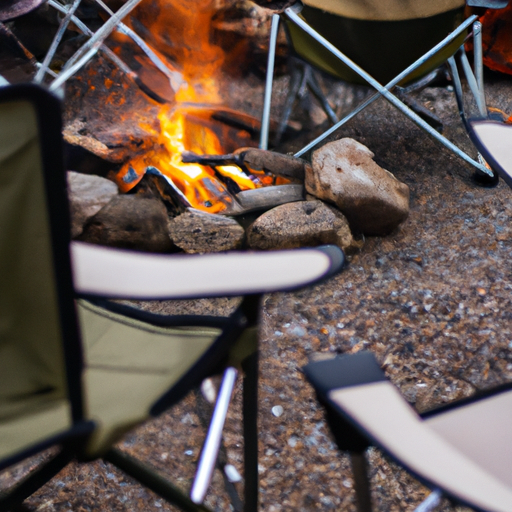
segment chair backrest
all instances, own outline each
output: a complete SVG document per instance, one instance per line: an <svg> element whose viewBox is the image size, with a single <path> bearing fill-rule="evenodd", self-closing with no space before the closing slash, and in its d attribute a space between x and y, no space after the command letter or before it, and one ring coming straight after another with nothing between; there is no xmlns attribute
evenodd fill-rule
<svg viewBox="0 0 512 512"><path fill-rule="evenodd" d="M305 4L346 17L356 19L380 21L391 21L406 20L429 17L461 7L465 5L465 0L431 0L427 1L421 0L303 0Z"/></svg>
<svg viewBox="0 0 512 512"><path fill-rule="evenodd" d="M307 23L337 48L382 84L386 84L443 39L463 21L464 1L446 2L447 9L429 16L404 19L399 17L391 18L358 18L339 14L341 9L333 10L339 5L344 5L345 1L307 0L301 14ZM355 83L363 83L361 78L357 75L300 28L291 22L286 22L289 38L295 51L299 56L323 70L348 82ZM462 33L458 38L413 72L399 85L404 85L424 76L444 62L462 45L466 34ZM405 3L430 5L422 0L410 1ZM359 4L366 5L367 1Z"/></svg>
<svg viewBox="0 0 512 512"><path fill-rule="evenodd" d="M57 98L34 84L0 87L0 277L1 281L0 292L0 424L44 408L56 401L69 401L69 425L81 418L81 355L74 306L69 252L69 217L66 195L66 179L63 164L60 103Z"/></svg>

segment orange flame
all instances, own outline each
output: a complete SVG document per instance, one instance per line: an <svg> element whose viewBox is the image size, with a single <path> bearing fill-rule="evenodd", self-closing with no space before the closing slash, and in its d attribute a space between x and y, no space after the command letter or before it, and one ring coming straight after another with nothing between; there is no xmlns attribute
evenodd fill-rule
<svg viewBox="0 0 512 512"><path fill-rule="evenodd" d="M150 127L144 125L144 130L154 133L155 141L153 149L127 163L115 177L121 190L126 192L138 183L149 166L155 167L173 181L194 208L214 213L222 212L233 200L226 187L216 176L213 169L196 164L185 164L181 162L181 155L185 150L201 154L222 154L226 152L214 131L206 126L188 122L187 115L198 104L220 105L221 100L215 78L218 74L224 60L223 50L210 43L211 21L218 8L219 0L158 0L150 9L139 8L135 14L138 24L142 24L147 30L149 42L161 55L171 60L174 72L179 66L183 78L170 85L174 88L176 105L172 107L163 107L159 114L160 131L156 132ZM242 191L260 187L236 166L223 166L215 168L219 174L234 181Z"/></svg>

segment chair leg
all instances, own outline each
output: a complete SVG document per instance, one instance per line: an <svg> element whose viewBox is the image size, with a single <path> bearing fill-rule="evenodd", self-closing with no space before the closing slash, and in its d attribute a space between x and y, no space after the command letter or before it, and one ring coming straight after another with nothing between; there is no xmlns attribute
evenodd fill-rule
<svg viewBox="0 0 512 512"><path fill-rule="evenodd" d="M253 352L242 364L245 375L243 385L243 420L244 448L245 483L244 490L244 512L257 512L258 508L258 434L257 419L258 409L257 405L258 395L258 352Z"/></svg>
<svg viewBox="0 0 512 512"><path fill-rule="evenodd" d="M306 69L306 78L308 87L319 102L330 121L334 124L338 122L338 118L329 103L319 84L315 74L312 68L308 65Z"/></svg>
<svg viewBox="0 0 512 512"><path fill-rule="evenodd" d="M34 471L5 496L0 497L0 512L8 511L19 505L61 471L74 457L74 453L67 450L62 450L59 454Z"/></svg>
<svg viewBox="0 0 512 512"><path fill-rule="evenodd" d="M443 124L441 120L434 114L429 110L422 105L417 102L406 93L399 87L396 87L395 91L395 95L408 107L431 126L433 128L441 134L443 130Z"/></svg>
<svg viewBox="0 0 512 512"><path fill-rule="evenodd" d="M274 146L278 145L284 133L294 104L297 97L303 81L305 72L302 63L298 63L295 59L290 59L289 64L291 72L290 77L290 82L286 99L281 117L274 139Z"/></svg>
<svg viewBox="0 0 512 512"><path fill-rule="evenodd" d="M270 118L270 114L273 78L275 57L280 18L278 14L273 14L272 21L269 46L269 52L267 64L267 72L264 99L264 104L262 116L259 147L262 149L268 149Z"/></svg>
<svg viewBox="0 0 512 512"><path fill-rule="evenodd" d="M357 500L357 507L359 512L372 512L370 483L368 475L368 470L365 452L350 452L350 456L351 462L355 485L355 489Z"/></svg>
<svg viewBox="0 0 512 512"><path fill-rule="evenodd" d="M290 8L285 8L285 14L291 21L319 43L334 56L355 72L389 102L393 105L427 133L462 159L483 173L493 178L493 173L483 165L474 160L462 151L458 147L435 130L426 122L390 92L390 89L402 79L436 53L459 33L476 20L476 16L470 17L446 38L405 70L386 86L382 85L350 59L311 27ZM307 150L311 149L311 143L293 156L300 156ZM312 141L316 144L325 138L322 136ZM372 97L369 101L373 101Z"/></svg>
<svg viewBox="0 0 512 512"><path fill-rule="evenodd" d="M204 505L195 503L183 492L166 479L133 457L117 449L110 449L103 458L163 498L170 503L178 507L185 512L211 512L211 510Z"/></svg>
<svg viewBox="0 0 512 512"><path fill-rule="evenodd" d="M200 457L193 484L191 489L190 496L194 503L202 503L206 495L217 460L217 456L221 443L223 429L234 387L237 379L238 371L232 367L228 367L224 372L217 399L210 424Z"/></svg>

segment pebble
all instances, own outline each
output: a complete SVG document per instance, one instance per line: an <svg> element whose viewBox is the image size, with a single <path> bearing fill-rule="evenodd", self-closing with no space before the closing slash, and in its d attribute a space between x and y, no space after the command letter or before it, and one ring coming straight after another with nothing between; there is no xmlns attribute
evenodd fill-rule
<svg viewBox="0 0 512 512"><path fill-rule="evenodd" d="M241 482L242 478L240 474L235 467L231 464L226 464L224 468L224 472L229 482L234 483Z"/></svg>
<svg viewBox="0 0 512 512"><path fill-rule="evenodd" d="M273 407L272 407L271 411L274 416L279 417L283 414L284 410L282 406L278 405Z"/></svg>

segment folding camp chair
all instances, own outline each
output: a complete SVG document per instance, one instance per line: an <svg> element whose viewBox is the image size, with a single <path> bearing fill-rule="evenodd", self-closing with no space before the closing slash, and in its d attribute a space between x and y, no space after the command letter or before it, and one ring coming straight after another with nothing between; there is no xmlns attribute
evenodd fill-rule
<svg viewBox="0 0 512 512"><path fill-rule="evenodd" d="M482 114L487 115L484 96L481 45L481 27L475 14L463 21L464 0L425 2L357 2L350 0L305 0L304 5L299 1L273 16L270 42L260 147L267 148L271 101L274 58L280 17L284 20L290 45L298 58L346 81L366 83L374 88L377 92L322 134L295 154L300 157L309 151L378 98L382 96L426 132L476 169L478 175L492 181L493 173L482 161L471 158L429 124L425 111L421 117L404 103L406 96L397 88L422 79L460 50L464 71ZM318 97L322 92L308 74L292 81L292 92L284 108L285 114L278 134L283 131L296 91L305 84L311 86ZM475 53L474 73L466 62L463 44L470 26L473 26ZM489 1L468 1L468 5L487 7L504 7L507 1ZM324 97L321 102L332 120L333 114ZM391 93L394 88L398 94Z"/></svg>
<svg viewBox="0 0 512 512"><path fill-rule="evenodd" d="M54 95L33 84L0 87L0 269L2 280L0 291L0 470L56 444L61 447L60 453L6 494L0 494L0 511L9 510L34 492L74 458L84 461L99 457L105 458L164 498L188 511L206 510L203 501L214 464L228 402L239 367L245 369L243 406L245 445L245 510L257 510L257 441L256 408L258 307L262 292L291 289L318 281L341 268L344 254L335 247L264 253L232 253L200 256L154 255L113 249L69 241L70 228L62 154L60 103ZM224 378L190 498L139 462L111 446L130 428L162 412L210 374L224 369ZM105 300L115 298L155 299L224 296L244 296L240 307L227 318L152 314ZM266 269L257 275L253 268Z"/></svg>
<svg viewBox="0 0 512 512"><path fill-rule="evenodd" d="M512 512L512 443L510 437L510 425L512 418L512 383L448 405L419 416L387 379L370 351L355 354L312 363L304 367L305 374L316 390L318 398L326 408L328 421L339 447L350 452L352 456L360 511L370 511L371 507L368 480L365 470L364 450L374 444L435 491L424 503L422 510L428 511L443 494L455 502L490 512Z"/></svg>

